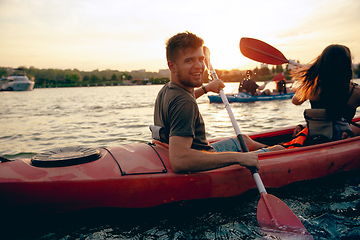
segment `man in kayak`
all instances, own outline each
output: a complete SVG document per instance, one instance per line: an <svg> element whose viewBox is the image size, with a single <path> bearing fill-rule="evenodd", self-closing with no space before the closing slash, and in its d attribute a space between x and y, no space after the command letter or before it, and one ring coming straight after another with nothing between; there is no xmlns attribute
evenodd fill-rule
<svg viewBox="0 0 360 240"><path fill-rule="evenodd" d="M236 138L232 138L210 145L206 138L204 122L195 99L211 91L219 94L219 87L225 87L224 83L220 80L214 80L206 86L202 85L202 81L205 68L203 48L202 48L204 41L196 35L189 32L185 32L177 34L169 39L166 44L166 51L167 63L171 73L171 77L170 82L163 87L159 92L155 103L154 116L154 125L164 127L170 138L168 138L170 163L174 172L190 172L210 170L235 164L239 164L243 166L254 166L259 169L258 157L256 152L238 153L241 150L240 145ZM265 148L263 151L270 151L284 149L280 146L268 147L263 144L254 141L245 135L244 139L250 151Z"/></svg>
<svg viewBox="0 0 360 240"><path fill-rule="evenodd" d="M256 95L257 90L259 86L253 79L252 81L252 76L253 74L251 70L247 70L246 73L246 79L241 82L240 82L238 91L240 92L238 93L244 92L248 93L254 96L255 95Z"/></svg>

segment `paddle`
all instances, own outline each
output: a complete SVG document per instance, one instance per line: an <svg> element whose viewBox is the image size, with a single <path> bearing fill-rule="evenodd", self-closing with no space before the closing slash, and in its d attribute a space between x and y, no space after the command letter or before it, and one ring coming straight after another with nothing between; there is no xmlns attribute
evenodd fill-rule
<svg viewBox="0 0 360 240"><path fill-rule="evenodd" d="M249 151L246 145L242 135L235 118L230 107L230 105L226 96L222 88L220 88L220 95L223 102L228 113L233 126L236 134L241 146L243 152L247 152ZM210 61L210 50L205 46L203 46L203 49L205 57L205 63L210 72L211 75L214 80L219 79Z"/></svg>
<svg viewBox="0 0 360 240"><path fill-rule="evenodd" d="M298 66L304 66L292 60L288 60L279 50L268 44L260 40L252 38L247 38L243 37L240 41L239 45L241 53L245 56L255 61L275 65L281 65L287 63Z"/></svg>
<svg viewBox="0 0 360 240"><path fill-rule="evenodd" d="M256 168L255 167L249 168L255 181L257 187L260 193L261 197L258 204L257 217L258 222L261 227L272 228L283 231L290 231L294 233L305 234L309 234L308 232L293 212L288 208L286 204L276 197L267 193L259 174ZM227 110L236 134L241 146L243 152L247 152L249 151L244 140L234 116L231 109L228 101L222 89L220 89L220 95L225 106ZM219 79L210 61L210 51L205 45L203 49L205 57L205 63L210 72L213 79Z"/></svg>
<svg viewBox="0 0 360 240"><path fill-rule="evenodd" d="M273 81L277 82L285 79L285 75L284 72L282 72L278 74L273 77L272 80Z"/></svg>

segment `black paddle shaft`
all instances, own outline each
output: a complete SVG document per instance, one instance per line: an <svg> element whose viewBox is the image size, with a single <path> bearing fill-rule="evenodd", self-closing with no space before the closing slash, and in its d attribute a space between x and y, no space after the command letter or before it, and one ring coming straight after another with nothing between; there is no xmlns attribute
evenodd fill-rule
<svg viewBox="0 0 360 240"><path fill-rule="evenodd" d="M242 152L249 152L249 150L246 144L242 134L238 134L237 137L237 138L240 144ZM253 174L258 172L256 167L247 167L251 172Z"/></svg>

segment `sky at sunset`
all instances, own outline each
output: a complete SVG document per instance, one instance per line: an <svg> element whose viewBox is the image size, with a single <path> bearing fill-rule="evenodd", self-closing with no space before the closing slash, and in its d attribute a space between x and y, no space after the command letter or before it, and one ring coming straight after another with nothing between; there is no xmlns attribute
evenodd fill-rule
<svg viewBox="0 0 360 240"><path fill-rule="evenodd" d="M242 56L239 50L239 41L241 37L250 37L262 40L277 48L289 59L300 60L301 63L307 63L317 57L326 46L333 43L344 44L350 48L354 57L354 63L360 63L360 0L303 0L299 1L285 0L221 0L184 0L180 1L160 0L36 0L0 0L0 67L32 66L38 68L77 69L86 71L110 69L124 71L143 69L154 71L167 68L164 43L166 39L179 32L190 31L203 38L211 53L212 65L217 69L240 69L253 68L260 64Z"/></svg>

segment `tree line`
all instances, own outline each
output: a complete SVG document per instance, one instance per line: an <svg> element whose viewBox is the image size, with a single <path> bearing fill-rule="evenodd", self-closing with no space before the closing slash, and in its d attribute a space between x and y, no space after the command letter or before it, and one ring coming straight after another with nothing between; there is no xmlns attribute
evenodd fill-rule
<svg viewBox="0 0 360 240"><path fill-rule="evenodd" d="M145 84L149 83L156 84L165 83L170 80L168 78L159 76L159 74L151 72L141 72L134 71L132 72L113 70L108 69L103 71L95 70L89 72L85 71L80 71L77 69L64 69L66 70L58 69L38 69L34 67L27 68L25 67L19 67L15 69L11 69L0 67L0 76L5 77L18 74L24 74L35 81L35 87L66 87L89 86L106 86L117 85L140 84Z"/></svg>
<svg viewBox="0 0 360 240"><path fill-rule="evenodd" d="M67 69L63 70L59 69L38 69L34 67L27 68L25 67L19 67L16 72L12 69L0 67L0 76L5 77L10 76L19 72L25 73L28 77L34 79L35 83L35 87L65 87L88 86L107 86L118 85L141 84L164 84L170 81L170 76L154 72L138 71L122 71L106 69L108 70L79 71L78 69ZM278 73L284 72L286 79L291 79L290 70L287 65L277 65L277 66L257 68L251 69L254 73L253 78L254 81L269 81ZM219 77L226 82L239 82L244 80L246 70L240 70L236 69L230 70L221 70L215 69ZM355 75L360 76L360 64L354 65L354 71ZM209 79L209 75L207 71L205 73L204 79Z"/></svg>

